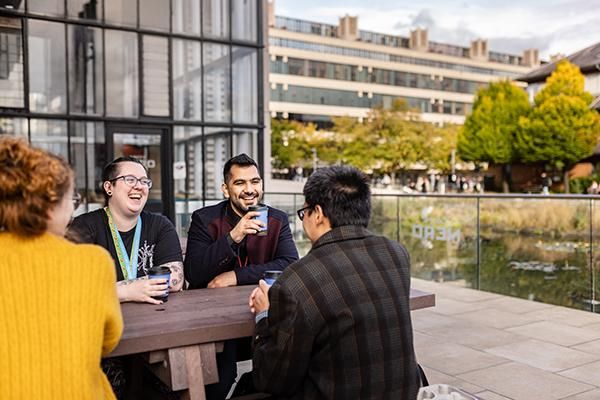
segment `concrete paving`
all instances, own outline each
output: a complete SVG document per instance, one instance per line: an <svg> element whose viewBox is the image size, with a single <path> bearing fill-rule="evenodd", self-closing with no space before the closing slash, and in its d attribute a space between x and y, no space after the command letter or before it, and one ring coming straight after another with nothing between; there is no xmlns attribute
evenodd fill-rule
<svg viewBox="0 0 600 400"><path fill-rule="evenodd" d="M436 293L436 307L414 311L412 315L415 345L418 361L422 365L431 384L447 384L459 388L484 400L600 400L600 314L597 314L464 288L452 283L438 283L413 278L411 287Z"/></svg>

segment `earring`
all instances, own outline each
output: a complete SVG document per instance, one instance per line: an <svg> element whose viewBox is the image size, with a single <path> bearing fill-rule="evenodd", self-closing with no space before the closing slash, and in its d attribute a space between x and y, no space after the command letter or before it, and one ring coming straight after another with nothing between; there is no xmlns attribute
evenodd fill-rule
<svg viewBox="0 0 600 400"><path fill-rule="evenodd" d="M108 197L109 196L112 196L112 192L108 191L110 192L107 192Z"/></svg>

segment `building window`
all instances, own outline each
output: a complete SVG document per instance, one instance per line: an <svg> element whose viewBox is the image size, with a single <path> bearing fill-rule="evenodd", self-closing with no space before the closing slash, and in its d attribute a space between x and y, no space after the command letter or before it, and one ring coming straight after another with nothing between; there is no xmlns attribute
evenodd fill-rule
<svg viewBox="0 0 600 400"><path fill-rule="evenodd" d="M6 134L14 136L21 137L27 139L29 135L28 134L28 120L25 118L0 118L0 135Z"/></svg>
<svg viewBox="0 0 600 400"><path fill-rule="evenodd" d="M172 61L174 108L174 117L178 120L202 120L202 73L201 46L200 42L196 41L175 39L172 43L173 49Z"/></svg>
<svg viewBox="0 0 600 400"><path fill-rule="evenodd" d="M28 4L28 11L32 13L40 14L45 15L60 16L64 16L64 0L27 0Z"/></svg>
<svg viewBox="0 0 600 400"><path fill-rule="evenodd" d="M70 155L69 160L75 172L75 184L77 190L82 196L84 200L84 207L78 210L80 213L94 210L103 206L104 202L103 192L100 187L102 179L101 175L102 169L97 166L105 166L108 162L104 144L105 144L104 123L97 122L71 121L70 126L70 140L69 151Z"/></svg>
<svg viewBox="0 0 600 400"><path fill-rule="evenodd" d="M233 47L232 54L232 92L236 94L233 98L233 123L257 123L258 113L258 103L257 80L252 78L257 76L257 51L255 48L243 47Z"/></svg>
<svg viewBox="0 0 600 400"><path fill-rule="evenodd" d="M63 120L45 119L30 119L30 142L36 147L40 148L62 157L66 160L69 160L69 155L67 129L67 122Z"/></svg>
<svg viewBox="0 0 600 400"><path fill-rule="evenodd" d="M204 88L204 120L214 122L230 122L231 118L230 99L231 95L230 84L230 63L229 46L205 43L203 46Z"/></svg>
<svg viewBox="0 0 600 400"><path fill-rule="evenodd" d="M169 17L170 15L170 5L168 0L139 0L139 10L140 28L164 31L169 31L170 25Z"/></svg>
<svg viewBox="0 0 600 400"><path fill-rule="evenodd" d="M105 35L106 69L106 97L111 100L106 102L106 111L108 116L137 117L139 113L138 75L138 39L135 33L112 30L106 30Z"/></svg>
<svg viewBox="0 0 600 400"><path fill-rule="evenodd" d="M227 39L230 35L229 22L229 0L203 0L202 14L203 28L203 34L208 37L221 38ZM237 2L242 0L233 0Z"/></svg>
<svg viewBox="0 0 600 400"><path fill-rule="evenodd" d="M221 190L221 185L223 181L222 173L225 162L232 157L231 140L231 133L229 129L221 128L205 127L204 132L205 188L206 188L205 199L221 199L223 196Z"/></svg>
<svg viewBox="0 0 600 400"><path fill-rule="evenodd" d="M231 4L232 12L232 39L252 42L256 42L257 38L257 4L256 0L233 0Z"/></svg>
<svg viewBox="0 0 600 400"><path fill-rule="evenodd" d="M199 36L201 24L200 21L200 0L173 0L172 5L172 26L173 32Z"/></svg>
<svg viewBox="0 0 600 400"><path fill-rule="evenodd" d="M81 25L68 25L69 80L69 90L70 98L69 107L71 113L103 115L103 104L103 53L102 30L98 28L94 28Z"/></svg>
<svg viewBox="0 0 600 400"><path fill-rule="evenodd" d="M168 54L168 39L156 36L144 35L143 40L143 114L157 116L169 116L169 87Z"/></svg>
<svg viewBox="0 0 600 400"><path fill-rule="evenodd" d="M101 21L103 16L102 13L102 0L67 0L67 13L68 17L76 19L84 19L96 21Z"/></svg>
<svg viewBox="0 0 600 400"><path fill-rule="evenodd" d="M50 113L66 113L66 79L65 56L65 43L64 24L35 20L29 20L28 54L29 58L29 106L31 111Z"/></svg>
<svg viewBox="0 0 600 400"><path fill-rule="evenodd" d="M0 17L0 107L20 108L24 108L23 64L22 47L22 37L21 20L17 19Z"/></svg>
<svg viewBox="0 0 600 400"><path fill-rule="evenodd" d="M137 25L137 1L133 0L105 0L105 19L106 23L118 25L136 27Z"/></svg>

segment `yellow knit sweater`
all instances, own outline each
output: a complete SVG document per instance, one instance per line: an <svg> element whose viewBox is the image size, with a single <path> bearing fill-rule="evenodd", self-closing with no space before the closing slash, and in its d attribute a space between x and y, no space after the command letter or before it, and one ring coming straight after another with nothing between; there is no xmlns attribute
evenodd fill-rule
<svg viewBox="0 0 600 400"><path fill-rule="evenodd" d="M116 347L123 329L122 315L116 293L114 263L106 250L94 245L76 245L56 236L47 233L37 238L21 238L10 233L0 232L0 294L0 400L81 399L114 399L114 395L106 377L100 367L101 356L107 354Z"/></svg>

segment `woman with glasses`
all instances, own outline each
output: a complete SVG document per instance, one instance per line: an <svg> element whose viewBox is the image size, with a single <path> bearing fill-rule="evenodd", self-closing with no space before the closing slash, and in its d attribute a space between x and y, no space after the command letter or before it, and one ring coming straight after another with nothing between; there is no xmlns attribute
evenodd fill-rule
<svg viewBox="0 0 600 400"><path fill-rule="evenodd" d="M121 313L114 287L115 275L113 263L106 251L98 246L74 244L66 240L64 236L79 198L74 191L74 173L65 161L44 151L29 147L24 141L7 136L0 136L0 264L7 275L0 282L2 301L0 308L0 379L1 397L7 399L115 399L110 386L100 367L101 357L111 352L119 341L123 327ZM19 277L17 282L11 277L16 271Z"/></svg>
<svg viewBox="0 0 600 400"><path fill-rule="evenodd" d="M160 297L167 291L180 291L184 284L182 256L180 242L173 225L166 217L143 210L153 184L145 167L138 159L130 157L120 157L111 162L104 168L102 176L102 188L106 203L105 207L76 217L71 225L69 233L75 240L97 244L107 249L113 258L117 277L116 285L118 297L121 302L143 302L161 305ZM105 360L102 365L118 398L126 396L133 398L146 397L136 392L141 389L129 383L138 380L142 367L137 365L134 357L119 357ZM159 266L170 267L171 273L170 283L162 279L147 279L148 269ZM149 384L164 392L164 386L160 386L156 381L150 380Z"/></svg>
<svg viewBox="0 0 600 400"><path fill-rule="evenodd" d="M180 242L173 225L166 217L148 212L144 210L152 184L145 167L139 160L131 157L120 157L108 164L103 170L102 187L106 202L106 207L78 216L73 222L70 228L70 234L80 241L97 244L107 249L114 259L117 277L117 293L121 302L133 301L160 304L159 298L167 291L180 291L183 286L183 268ZM170 283L160 279L147 279L148 269L157 266L165 266L171 269Z"/></svg>

